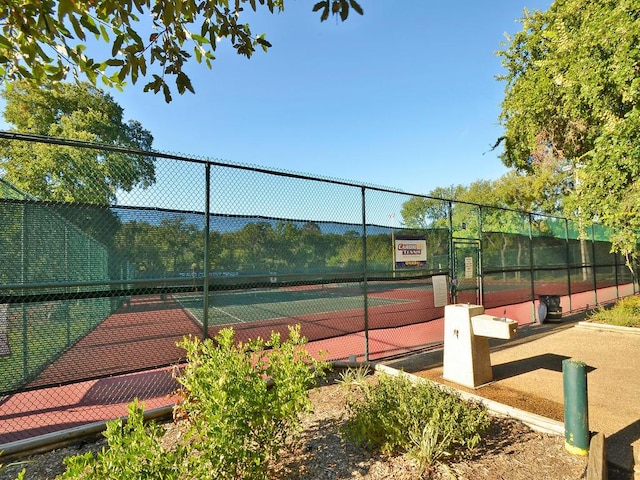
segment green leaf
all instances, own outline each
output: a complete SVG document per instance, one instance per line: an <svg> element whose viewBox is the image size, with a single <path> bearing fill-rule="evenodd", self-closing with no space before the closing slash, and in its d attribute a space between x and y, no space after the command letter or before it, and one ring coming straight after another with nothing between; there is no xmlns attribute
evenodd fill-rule
<svg viewBox="0 0 640 480"><path fill-rule="evenodd" d="M191 36L192 39L197 43L201 45L208 44L210 44L210 41L205 37L201 35L192 33Z"/></svg>
<svg viewBox="0 0 640 480"><path fill-rule="evenodd" d="M142 76L146 76L147 72L147 67L146 60L144 56L140 56L139 59L139 66Z"/></svg>
<svg viewBox="0 0 640 480"><path fill-rule="evenodd" d="M35 44L34 47L37 54L44 62L51 62L52 58L47 55L39 44Z"/></svg>
<svg viewBox="0 0 640 480"><path fill-rule="evenodd" d="M75 33L78 38L79 39L83 41L86 39L83 28L82 27L80 23L76 17L70 14L69 19L69 20Z"/></svg>
<svg viewBox="0 0 640 480"><path fill-rule="evenodd" d="M327 0L327 6L321 15L321 21L325 21L329 18L330 12L330 8Z"/></svg>
<svg viewBox="0 0 640 480"><path fill-rule="evenodd" d="M114 57L118 55L124 41L124 35L122 34L118 34L120 35L117 35L114 41L111 51L112 56Z"/></svg>
<svg viewBox="0 0 640 480"><path fill-rule="evenodd" d="M272 44L264 38L263 34L262 34L256 37L256 43L260 45L265 53L268 51L268 48L272 47Z"/></svg>
<svg viewBox="0 0 640 480"><path fill-rule="evenodd" d="M190 80L188 76L181 71L177 74L176 83L177 87L180 94L184 94L185 90L189 90L191 93L195 93Z"/></svg>
<svg viewBox="0 0 640 480"><path fill-rule="evenodd" d="M347 0L341 0L341 12L340 17L341 15L341 20L344 21L348 18L349 12L349 4Z"/></svg>
<svg viewBox="0 0 640 480"><path fill-rule="evenodd" d="M108 33L104 25L100 24L100 28L102 40L106 43L109 43L110 38Z"/></svg>
<svg viewBox="0 0 640 480"><path fill-rule="evenodd" d="M131 68L131 66L129 62L124 62L121 69L119 70L118 75L118 79L120 82L124 82L125 78L129 75Z"/></svg>
<svg viewBox="0 0 640 480"><path fill-rule="evenodd" d="M74 12L74 6L72 0L59 0L57 9L58 13L58 19L62 22L65 16L71 16L72 12Z"/></svg>
<svg viewBox="0 0 640 480"><path fill-rule="evenodd" d="M328 0L322 0L315 4L312 10L313 12L317 12L319 10L323 8L327 8Z"/></svg>
<svg viewBox="0 0 640 480"><path fill-rule="evenodd" d="M112 59L108 59L103 63L108 66L115 66L119 67L123 65L124 63L125 62L121 59L116 59L110 58Z"/></svg>
<svg viewBox="0 0 640 480"><path fill-rule="evenodd" d="M145 8L148 8L149 4L149 0L134 0L133 3L137 10L140 14L143 14Z"/></svg>
<svg viewBox="0 0 640 480"><path fill-rule="evenodd" d="M131 68L130 76L133 84L137 82L138 77L139 63L139 57L134 56L130 58L130 62Z"/></svg>
<svg viewBox="0 0 640 480"><path fill-rule="evenodd" d="M82 70L92 84L95 84L97 79L97 73L94 69L90 68L86 63L83 66Z"/></svg>
<svg viewBox="0 0 640 480"><path fill-rule="evenodd" d="M12 44L5 36L1 35L0 36L0 46L7 49L12 48L13 45Z"/></svg>
<svg viewBox="0 0 640 480"><path fill-rule="evenodd" d="M45 28L45 33L49 36L53 36L56 32L55 22L53 20L50 16L46 15L40 15L43 20Z"/></svg>
<svg viewBox="0 0 640 480"><path fill-rule="evenodd" d="M364 14L362 7L360 6L356 0L349 0L351 7L354 10L359 14L362 15Z"/></svg>
<svg viewBox="0 0 640 480"><path fill-rule="evenodd" d="M141 37L140 36L133 28L127 26L126 33L134 42L137 45L139 50L143 50L144 48L144 44Z"/></svg>
<svg viewBox="0 0 640 480"><path fill-rule="evenodd" d="M98 39L100 36L100 31L96 25L93 19L90 15L82 15L80 18L80 23L87 29L92 33L94 33Z"/></svg>
<svg viewBox="0 0 640 480"><path fill-rule="evenodd" d="M164 24L166 26L172 25L175 19L175 12L174 8L175 4L171 2L166 2L162 5L164 5L164 9L162 12L161 17Z"/></svg>
<svg viewBox="0 0 640 480"><path fill-rule="evenodd" d="M162 89L164 97L166 103L170 103L172 101L172 97L170 93L170 90L167 84L163 81L162 84Z"/></svg>
<svg viewBox="0 0 640 480"><path fill-rule="evenodd" d="M162 79L157 75L155 73L153 76L153 81L151 81L144 86L143 90L144 92L153 91L154 93L158 93L160 89Z"/></svg>

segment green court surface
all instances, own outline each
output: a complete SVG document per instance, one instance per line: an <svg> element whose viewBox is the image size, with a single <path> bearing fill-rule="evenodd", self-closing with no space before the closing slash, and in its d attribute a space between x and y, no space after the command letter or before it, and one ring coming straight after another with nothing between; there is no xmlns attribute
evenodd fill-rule
<svg viewBox="0 0 640 480"><path fill-rule="evenodd" d="M338 312L364 308L364 298L361 292L356 288L339 288L325 287L308 289L254 289L213 293L209 297L209 306L208 325L213 326L252 322L333 312ZM203 319L203 295L174 295L175 300L196 319L202 323ZM383 298L368 296L368 307L406 303L411 300Z"/></svg>

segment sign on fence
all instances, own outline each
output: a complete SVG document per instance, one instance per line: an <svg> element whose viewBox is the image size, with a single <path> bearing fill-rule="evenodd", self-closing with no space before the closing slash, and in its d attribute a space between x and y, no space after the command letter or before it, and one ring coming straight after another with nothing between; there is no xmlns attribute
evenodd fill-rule
<svg viewBox="0 0 640 480"><path fill-rule="evenodd" d="M440 307L444 306L448 304L448 299L447 276L445 275L437 275L432 277L433 290L434 298L434 307Z"/></svg>
<svg viewBox="0 0 640 480"><path fill-rule="evenodd" d="M426 239L423 237L398 237L395 238L395 254L396 268L418 267L426 265L427 256L426 247Z"/></svg>

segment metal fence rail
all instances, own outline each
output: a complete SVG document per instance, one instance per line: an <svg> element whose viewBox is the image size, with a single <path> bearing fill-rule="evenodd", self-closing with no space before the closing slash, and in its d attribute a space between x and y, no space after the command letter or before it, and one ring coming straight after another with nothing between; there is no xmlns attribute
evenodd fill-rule
<svg viewBox="0 0 640 480"><path fill-rule="evenodd" d="M85 421L92 421L99 405L124 403L136 396L158 398L167 388L166 373L138 383L152 370L182 362L184 352L175 344L186 335L213 337L221 327L233 326L239 340L279 331L286 334L288 324L301 324L303 335L320 346L330 345L329 358L340 359L348 352L371 358L417 350L441 340L436 333L418 337L407 330L443 317L443 307L434 303L433 276L449 278L449 301L479 302L489 309L531 302L532 307L539 295L561 295L567 312L636 292L636 283L620 257L612 253L608 233L598 227L581 228L564 219L428 197L375 186L215 161L0 131L0 142L20 142L24 148L46 148L53 155L141 157L153 163L154 184L115 191L98 201L104 188L99 177L83 185L73 201L30 195L8 178L0 179L0 367L0 420L23 416L26 422L34 421L35 413L65 404L88 413ZM27 426L0 427L0 444L43 431ZM401 218L402 207L417 198L424 208L412 219ZM53 389L75 397L74 385L82 391L80 402L63 398L51 405ZM109 379L120 374L136 380L121 388ZM62 429L69 424L59 421L50 428ZM326 342L339 338L344 348ZM520 323L535 321L531 315Z"/></svg>

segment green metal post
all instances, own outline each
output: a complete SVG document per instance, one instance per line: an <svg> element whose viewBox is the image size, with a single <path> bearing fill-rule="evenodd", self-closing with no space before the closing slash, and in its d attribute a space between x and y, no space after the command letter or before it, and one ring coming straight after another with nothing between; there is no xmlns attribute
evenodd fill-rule
<svg viewBox="0 0 640 480"><path fill-rule="evenodd" d="M616 299L620 299L619 286L619 280L618 265L619 261L618 256L618 252L614 252L614 262L615 266L614 267L614 271L616 290Z"/></svg>
<svg viewBox="0 0 640 480"><path fill-rule="evenodd" d="M591 235L592 257L591 261L593 276L594 299L594 303L597 307L598 303L598 296L597 273L596 257L595 240L595 232L593 224L591 226Z"/></svg>
<svg viewBox="0 0 640 480"><path fill-rule="evenodd" d="M570 249L569 234L568 219L565 219L565 230L566 252L567 278L567 287L569 307L569 311L572 312L572 301L571 278L571 266Z"/></svg>
<svg viewBox="0 0 640 480"><path fill-rule="evenodd" d="M457 277L455 253L455 246L453 234L453 209L452 202L448 200L447 205L449 237L449 281L451 285L455 285L457 281ZM450 301L452 303L457 303L457 293L454 288L450 287L451 296Z"/></svg>
<svg viewBox="0 0 640 480"><path fill-rule="evenodd" d="M204 242L204 254L203 277L203 339L207 339L209 335L208 333L209 321L209 285L210 265L209 261L210 237L210 176L211 164L207 163L205 167L205 201Z"/></svg>
<svg viewBox="0 0 640 480"><path fill-rule="evenodd" d="M483 221L482 206L478 205L478 252L477 267L478 285L479 289L478 296L479 304L484 306L484 286L483 263Z"/></svg>
<svg viewBox="0 0 640 480"><path fill-rule="evenodd" d="M566 450L575 455L587 455L589 447L589 431L586 364L582 362L572 359L568 359L562 361L564 402L565 446Z"/></svg>
<svg viewBox="0 0 640 480"><path fill-rule="evenodd" d="M24 296L27 293L24 287L27 281L27 263L28 259L27 242L27 227L26 223L27 219L26 203L23 201L22 207L21 250L21 283L23 288L21 292ZM22 320L22 340L23 362L23 381L27 380L29 376L28 363L28 358L29 354L28 349L28 342L27 338L28 334L27 315L26 306L23 300L21 304Z"/></svg>
<svg viewBox="0 0 640 480"><path fill-rule="evenodd" d="M64 259L65 279L67 282L70 280L71 276L69 272L69 251L68 253L69 237L68 227L65 223L63 230ZM67 313L65 318L66 322L66 348L69 348L71 345L71 336L70 315L67 309ZM69 293L69 288L65 286L65 293Z"/></svg>
<svg viewBox="0 0 640 480"><path fill-rule="evenodd" d="M529 258L530 278L530 282L532 305L532 312L533 324L536 320L535 291L535 272L534 257L533 234L533 221L531 212L528 214L529 246ZM541 323L543 322L540 319L537 320Z"/></svg>
<svg viewBox="0 0 640 480"><path fill-rule="evenodd" d="M365 347L365 361L369 361L369 335L368 312L368 277L367 254L367 239L366 216L366 191L365 187L361 187L362 207L362 224L363 232L362 243L363 265L363 283L364 305L363 303L364 311L364 325Z"/></svg>

